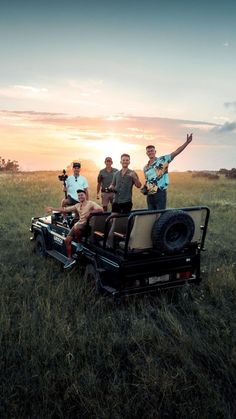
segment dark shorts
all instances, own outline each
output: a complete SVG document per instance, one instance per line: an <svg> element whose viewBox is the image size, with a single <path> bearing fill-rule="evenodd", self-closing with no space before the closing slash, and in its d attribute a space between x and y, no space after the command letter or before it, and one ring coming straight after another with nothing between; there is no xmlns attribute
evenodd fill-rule
<svg viewBox="0 0 236 419"><path fill-rule="evenodd" d="M80 201L76 200L69 195L68 194L67 198L69 205L74 205L78 203Z"/></svg>
<svg viewBox="0 0 236 419"><path fill-rule="evenodd" d="M113 203L112 206L112 212L116 213L125 214L130 212L131 210L133 205L132 202L127 202L123 203Z"/></svg>
<svg viewBox="0 0 236 419"><path fill-rule="evenodd" d="M156 193L154 194L147 195L147 203L148 209L152 210L165 209L166 207L167 194L167 190L166 189L164 190L158 189Z"/></svg>

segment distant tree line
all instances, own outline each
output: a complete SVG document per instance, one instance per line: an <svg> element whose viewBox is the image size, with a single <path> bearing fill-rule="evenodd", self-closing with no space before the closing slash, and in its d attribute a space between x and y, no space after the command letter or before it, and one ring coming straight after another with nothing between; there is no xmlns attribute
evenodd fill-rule
<svg viewBox="0 0 236 419"><path fill-rule="evenodd" d="M216 173L214 173L206 171L197 171L192 174L192 177L204 177L212 180L216 180L219 179L220 176Z"/></svg>
<svg viewBox="0 0 236 419"><path fill-rule="evenodd" d="M224 176L230 179L236 179L236 168L233 168L229 170L223 168L218 171L206 171L208 170L202 171L198 171L194 172L188 171L192 173L192 177L204 177L209 179L216 180L220 178L220 175L226 175Z"/></svg>
<svg viewBox="0 0 236 419"><path fill-rule="evenodd" d="M236 168L232 168L231 170L224 169L220 169L219 172L220 174L224 174L226 176L224 177L233 178L235 179L236 177Z"/></svg>
<svg viewBox="0 0 236 419"><path fill-rule="evenodd" d="M10 159L7 160L0 156L0 172L15 172L19 171L19 166L18 161L14 160L10 160Z"/></svg>

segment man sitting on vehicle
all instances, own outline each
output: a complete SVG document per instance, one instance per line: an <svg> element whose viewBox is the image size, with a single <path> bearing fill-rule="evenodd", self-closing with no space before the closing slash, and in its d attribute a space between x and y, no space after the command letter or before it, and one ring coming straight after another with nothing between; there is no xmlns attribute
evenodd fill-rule
<svg viewBox="0 0 236 419"><path fill-rule="evenodd" d="M72 212L76 211L79 215L79 221L75 223L69 232L65 240L66 247L68 260L64 267L66 269L70 268L77 262L73 259L72 254L72 247L71 243L74 238L78 243L81 241L81 237L86 227L87 221L92 213L96 213L103 212L103 208L95 202L87 200L86 195L86 191L79 189L77 191L78 199L79 203L71 206L56 208L50 207L46 207L47 212L58 211L65 213ZM79 249L77 249L81 251L83 248L80 243Z"/></svg>

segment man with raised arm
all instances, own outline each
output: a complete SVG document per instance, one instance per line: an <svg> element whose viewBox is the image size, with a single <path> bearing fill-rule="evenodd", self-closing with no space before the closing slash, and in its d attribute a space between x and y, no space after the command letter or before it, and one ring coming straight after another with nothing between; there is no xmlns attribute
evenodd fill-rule
<svg viewBox="0 0 236 419"><path fill-rule="evenodd" d="M156 150L154 145L148 145L146 148L146 153L149 159L148 163L144 166L145 183L144 187L140 191L146 195L147 195L147 205L150 210L162 209L166 209L167 194L167 190L169 183L168 167L169 163L189 145L192 140L192 134L187 134L187 138L184 144L179 147L173 152L164 156L156 157Z"/></svg>

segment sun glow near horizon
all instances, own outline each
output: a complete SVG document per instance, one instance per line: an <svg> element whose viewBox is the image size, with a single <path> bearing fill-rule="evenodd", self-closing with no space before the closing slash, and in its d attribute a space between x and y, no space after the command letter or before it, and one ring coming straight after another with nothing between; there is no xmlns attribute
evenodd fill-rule
<svg viewBox="0 0 236 419"><path fill-rule="evenodd" d="M132 152L136 151L136 152L140 149L140 145L134 144L126 143L116 136L112 136L106 140L96 141L89 141L93 143L93 150L96 155L95 157L95 161L98 166L101 167L104 165L105 158L108 156L112 157L113 162L113 166L119 168L120 166L120 156L124 153L131 154L131 165L133 160L132 156ZM91 155L91 157L94 161L94 155Z"/></svg>
<svg viewBox="0 0 236 419"><path fill-rule="evenodd" d="M229 130L229 124L217 125L210 123L143 117L132 117L106 121L103 117L72 117L68 115L61 116L27 111L0 111L1 149L1 155L5 158L18 161L22 170L57 170L70 164L73 160L90 161L98 168L104 167L105 156L111 156L113 160L113 167L120 169L120 156L124 153L130 154L131 159L130 168L137 170L143 168L147 158L145 148L147 144L155 144L158 155L168 154L173 151L185 141L187 132L194 132L193 142L183 154L171 164L171 170L212 170L223 167L222 158L227 158L229 168L234 166L234 151L233 134ZM219 132L221 135L221 142L219 142Z"/></svg>

